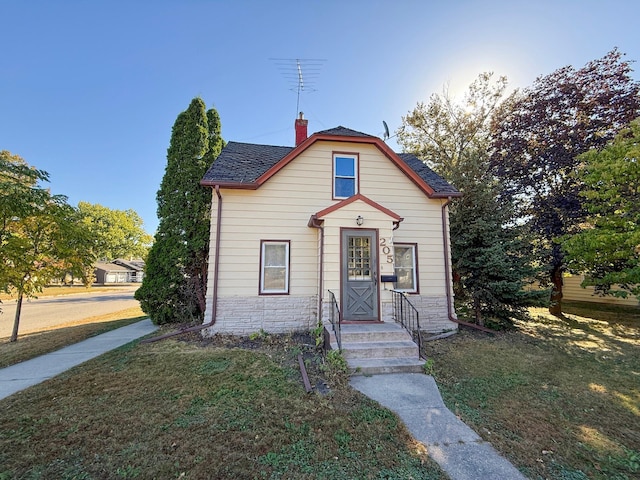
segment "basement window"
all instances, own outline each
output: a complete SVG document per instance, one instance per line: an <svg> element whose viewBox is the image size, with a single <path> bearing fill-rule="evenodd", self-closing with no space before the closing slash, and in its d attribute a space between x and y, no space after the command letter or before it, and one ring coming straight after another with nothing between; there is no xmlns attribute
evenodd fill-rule
<svg viewBox="0 0 640 480"><path fill-rule="evenodd" d="M343 199L348 198L358 193L358 154L334 153L333 156L333 199Z"/></svg>
<svg viewBox="0 0 640 480"><path fill-rule="evenodd" d="M290 241L280 241L262 240L261 245L260 268L260 280L259 293L264 295L275 294L289 294L289 285Z"/></svg>

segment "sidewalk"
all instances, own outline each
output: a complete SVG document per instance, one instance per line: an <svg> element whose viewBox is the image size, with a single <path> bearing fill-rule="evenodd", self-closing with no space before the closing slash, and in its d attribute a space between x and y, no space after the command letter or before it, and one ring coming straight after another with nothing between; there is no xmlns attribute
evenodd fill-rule
<svg viewBox="0 0 640 480"><path fill-rule="evenodd" d="M77 365L153 332L159 328L147 319L96 336L66 347L60 350L7 367L0 370L0 400L5 398L15 393L53 377Z"/></svg>
<svg viewBox="0 0 640 480"><path fill-rule="evenodd" d="M426 446L429 454L453 480L526 480L525 476L497 452L489 443L485 442L471 429L446 408L433 378L424 374L408 373L404 374L384 374L367 377L363 376L353 376L350 381L351 386L396 413L401 419L415 438Z"/></svg>

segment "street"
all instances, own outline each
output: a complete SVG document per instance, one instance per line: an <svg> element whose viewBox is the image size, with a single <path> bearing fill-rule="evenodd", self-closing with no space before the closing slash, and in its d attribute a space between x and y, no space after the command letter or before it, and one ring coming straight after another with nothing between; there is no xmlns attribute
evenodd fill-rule
<svg viewBox="0 0 640 480"><path fill-rule="evenodd" d="M102 292L80 293L68 295L23 300L19 331L20 335L84 319L90 317L103 315L138 306L139 302L133 298L134 293L138 286L117 287L117 291L111 290ZM4 300L0 307L3 311L0 315L0 338L9 337L12 331L16 307L16 299L11 300Z"/></svg>

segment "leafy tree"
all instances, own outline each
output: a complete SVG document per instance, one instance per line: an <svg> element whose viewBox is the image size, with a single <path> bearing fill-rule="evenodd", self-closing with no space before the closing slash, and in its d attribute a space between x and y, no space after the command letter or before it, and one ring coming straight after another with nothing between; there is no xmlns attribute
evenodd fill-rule
<svg viewBox="0 0 640 480"><path fill-rule="evenodd" d="M463 192L464 196L450 205L450 227L456 298L460 312L470 312L478 324L485 324L485 317L507 323L514 317L521 318L526 315L526 307L539 304L539 293L524 289L527 282L533 278L534 271L531 265L530 248L522 241L521 232L511 221L512 206L507 201L499 202L497 184L489 171L490 121L506 88L506 78L500 77L493 83L491 73L482 73L470 87L462 103L453 102L445 89L442 95L432 95L428 104L420 103L410 114L403 118L403 125L398 133L400 143L406 149L414 152L435 170L449 180Z"/></svg>
<svg viewBox="0 0 640 480"><path fill-rule="evenodd" d="M462 102L457 104L450 96L447 88L444 89L442 94L432 94L428 103L419 102L414 110L402 118L403 124L398 132L398 139L404 150L414 153L424 160L430 167L446 178L456 172L463 171L467 155L471 152L486 152L488 148L489 122L504 94L507 84L507 78L503 76L492 82L493 73L481 73L470 86Z"/></svg>
<svg viewBox="0 0 640 480"><path fill-rule="evenodd" d="M634 120L628 129L623 130L615 139L601 151L591 150L577 158L581 163L576 175L586 188L580 193L584 199L588 217L581 231L575 235L566 237L561 244L566 254L567 266L573 271L586 274L583 286L592 285L601 293L623 296L632 293L640 297L640 120ZM621 284L622 291L611 291L612 284Z"/></svg>
<svg viewBox="0 0 640 480"><path fill-rule="evenodd" d="M34 296L50 280L66 269L71 268L78 257L71 255L64 232L68 231L67 227L72 223L74 210L66 202L66 197L59 195L51 195L49 191L39 186L38 182L49 179L47 173L29 166L19 157L3 151L0 156L0 286L3 291L17 293L17 306L13 330L9 341L16 341L18 332L23 298Z"/></svg>
<svg viewBox="0 0 640 480"><path fill-rule="evenodd" d="M144 311L158 324L186 321L196 318L201 321L204 316L211 203L211 192L198 184L213 160L217 157L223 145L223 141L220 135L220 119L214 108L208 111L202 99L194 98L187 110L179 114L173 126L165 173L157 194L159 224L154 243L147 258L144 281L135 294Z"/></svg>
<svg viewBox="0 0 640 480"><path fill-rule="evenodd" d="M492 134L494 151L491 162L493 171L500 179L504 187L503 196L515 200L519 217L528 222L532 232L536 235L536 244L542 247L539 254L549 265L549 279L553 285L550 312L561 315L562 274L565 269L563 251L554 239L577 232L585 214L581 195L582 185L580 179L571 174L578 166L577 156L589 150L601 148L640 112L640 83L632 80L630 62L624 60L616 48L602 58L591 62L579 70L569 66L537 79L531 87L515 92L502 105L493 122Z"/></svg>
<svg viewBox="0 0 640 480"><path fill-rule="evenodd" d="M6 278L7 284L10 290L15 290L17 301L17 305L12 334L10 338L12 342L17 340L23 298L35 296L49 282L61 273L73 267L71 263L74 257L69 258L64 234L66 230L64 226L72 221L73 209L63 201L53 199L42 205L38 212L16 221L12 229L14 234L5 247L9 257L12 268Z"/></svg>
<svg viewBox="0 0 640 480"><path fill-rule="evenodd" d="M142 218L133 209L123 210L116 210L97 204L93 204L86 202L78 202L79 221L92 241L92 253L97 260L112 260L116 258L145 258L153 238L144 231Z"/></svg>
<svg viewBox="0 0 640 480"><path fill-rule="evenodd" d="M48 181L48 173L29 166L22 158L3 149L0 153L0 281L0 288L7 290L6 275L11 268L6 252L6 245L13 235L11 228L16 220L30 214L49 199L49 193L44 189L36 187L39 181Z"/></svg>
<svg viewBox="0 0 640 480"><path fill-rule="evenodd" d="M73 208L66 221L60 225L62 235L65 240L63 245L60 248L64 257L68 259L67 269L60 274L63 280L70 274L74 278L80 278L87 289L93 284L94 280L95 263L98 258L96 254L96 246L98 239L93 230L88 228L83 215L78 208Z"/></svg>

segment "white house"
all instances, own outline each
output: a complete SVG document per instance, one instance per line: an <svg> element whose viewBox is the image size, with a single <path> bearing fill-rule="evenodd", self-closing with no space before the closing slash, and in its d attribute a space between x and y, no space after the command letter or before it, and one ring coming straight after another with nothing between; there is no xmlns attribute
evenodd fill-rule
<svg viewBox="0 0 640 480"><path fill-rule="evenodd" d="M321 320L327 322L332 312L334 297L342 325L392 323L397 320L393 305L392 290L402 291L419 313L422 331L439 332L456 328L451 279L447 203L460 193L413 155L393 152L380 138L339 126L307 136L307 119L296 119L296 147L229 142L205 174L200 184L213 188L210 247L205 334L223 333L246 334L257 331L284 332L313 329Z"/></svg>

